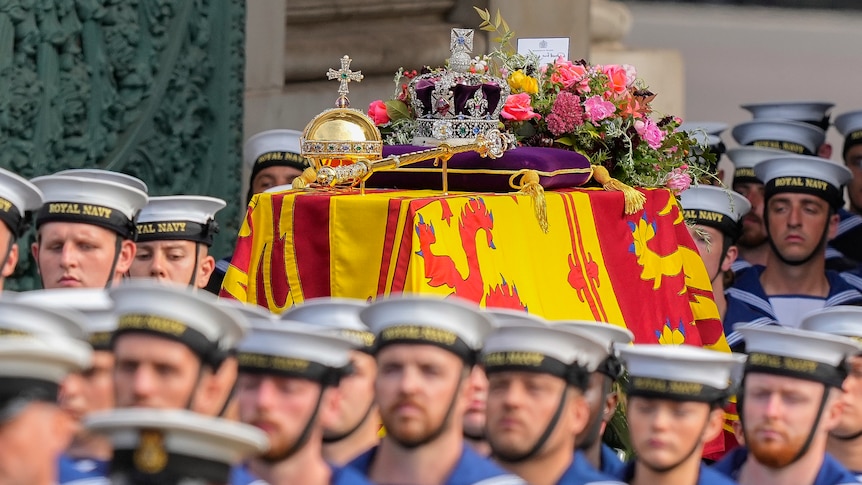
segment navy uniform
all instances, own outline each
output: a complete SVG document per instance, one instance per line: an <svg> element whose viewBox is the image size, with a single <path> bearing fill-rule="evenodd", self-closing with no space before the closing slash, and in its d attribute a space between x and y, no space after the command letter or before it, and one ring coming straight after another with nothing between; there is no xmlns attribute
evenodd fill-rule
<svg viewBox="0 0 862 485"><path fill-rule="evenodd" d="M286 129L275 129L265 131L252 136L245 142L243 152L243 161L250 173L246 204L250 202L254 193L252 185L257 175L262 171L270 167L277 166L294 168L300 174L311 166L310 161L301 155L300 139L302 135L301 131ZM218 261L209 282L205 289L211 293L218 294L231 261L231 257L226 257ZM288 185L283 186L271 187L265 191L275 188L286 190L292 188Z"/></svg>
<svg viewBox="0 0 862 485"><path fill-rule="evenodd" d="M86 420L86 429L110 436L114 451L110 466L110 481L104 482L119 485L155 484L174 485L189 483L228 484L232 467L246 457L265 451L269 445L266 435L255 427L223 419L204 416L190 411L141 408L127 408L91 414Z"/></svg>
<svg viewBox="0 0 862 485"><path fill-rule="evenodd" d="M633 343L634 335L627 329L617 325L603 322L572 320L552 321L552 325L559 325L567 330L582 334L602 343L601 352L595 356L596 367L590 366L589 371L594 374L602 374L612 384L620 378L623 372L622 365L619 360L618 348ZM624 465L618 453L606 444L600 444L598 471L608 476L617 476ZM577 447L585 453L601 439L600 433L603 421L603 405L598 416L590 416L590 420L584 433L578 437ZM612 385L608 386L609 392L615 392ZM602 353L606 353L606 358L602 359ZM603 403L608 396L602 396Z"/></svg>
<svg viewBox="0 0 862 485"><path fill-rule="evenodd" d="M192 241L195 245L193 271L188 281L188 286L197 287L198 268L200 263L200 245L210 248L219 229L214 215L226 206L225 201L214 197L187 195L177 196L152 197L141 211L137 219L137 243L144 243L162 241ZM158 276L149 274L143 275L130 272L132 277ZM185 281L175 281L180 284Z"/></svg>
<svg viewBox="0 0 862 485"><path fill-rule="evenodd" d="M492 331L493 325L491 319L474 305L460 300L413 296L398 296L378 300L360 312L360 318L375 336L375 353L391 345L431 345L452 353L460 359L466 368L472 367L487 335ZM489 460L479 455L462 441L462 451L456 463L439 465L451 469L443 485L504 484L518 485L526 483L516 476L508 473ZM367 477L379 451L386 446L401 446L389 432L377 446L356 458L348 465ZM431 441L444 432L451 421L446 417L440 427L429 435ZM453 408L451 401L448 407L450 414ZM459 399L457 393L452 399Z"/></svg>
<svg viewBox="0 0 862 485"><path fill-rule="evenodd" d="M713 466L715 470L733 479L739 479L742 468L746 466L757 466L767 473L774 469L778 473L809 453L824 454L824 459L813 483L804 485L836 485L856 483L856 478L825 452L825 443L822 449L811 449L814 433L827 431L819 429L819 422L829 395L829 388L840 389L847 375L846 358L862 351L862 345L853 339L800 329L780 327L745 327L738 330L745 342L748 357L743 372L741 398L745 397L746 377L752 374L765 374L823 384L824 388L818 415L805 443L791 460L785 464L772 463L768 466L760 464L755 456L750 455L746 445L736 448ZM739 406L741 420L747 419L742 401ZM747 435L745 442L751 442L753 438Z"/></svg>
<svg viewBox="0 0 862 485"><path fill-rule="evenodd" d="M754 267L741 272L733 286L727 291L728 307L724 322L725 332L732 347L739 342L739 337L732 334L739 322L752 322L756 325L780 324L795 327L805 312L836 305L862 304L862 293L848 284L836 273L827 271L826 277L830 287L826 298L796 295L766 295L759 280L764 267ZM756 176L765 182L765 202L775 193L807 193L824 199L834 210L843 203L842 188L850 178L850 172L844 167L818 157L806 156L786 156L762 161L755 168ZM815 250L803 262L822 256ZM773 247L773 254L781 260L782 256Z"/></svg>
<svg viewBox="0 0 862 485"><path fill-rule="evenodd" d="M516 473L521 465L536 460L559 421L559 416L568 400L568 392L585 393L591 374L610 357L607 347L607 343L597 338L591 338L589 330L582 328L578 331L563 325L538 325L531 322L525 325L512 323L499 326L487 339L480 359L489 378L493 379L495 374L510 372L521 372L547 374L560 379L565 383L565 390L557 405L558 410L551 419L538 439L526 452L514 455L509 451L494 445L495 426L490 421L487 426L488 440L496 460ZM603 483L619 483L611 477L598 471L590 465L582 454L576 451L572 454L571 463L556 481L557 485L581 485ZM567 436L571 446L562 450L574 448L575 436ZM488 397L489 408L495 398L495 393L490 393ZM528 481L532 479L528 476L523 476ZM528 360L522 356L532 356Z"/></svg>
<svg viewBox="0 0 862 485"><path fill-rule="evenodd" d="M91 346L95 356L99 353L110 353L111 336L116 327L116 320L113 311L113 303L104 288L59 288L58 289L36 290L19 293L15 298L15 302L26 303L65 312L71 309L80 312L84 318L83 322L87 340ZM86 485L91 479L107 476L109 461L101 458L84 456L73 458L68 453L60 456L59 467L59 484L64 485Z"/></svg>
<svg viewBox="0 0 862 485"><path fill-rule="evenodd" d="M9 232L9 239L7 247L0 247L0 271L5 267L14 246L27 227L26 213L39 209L42 204L43 193L34 185L25 179L0 167L0 220ZM2 291L4 275L0 274L0 291Z"/></svg>
<svg viewBox="0 0 862 485"><path fill-rule="evenodd" d="M319 384L320 388L316 406L321 406L324 393L328 388L337 386L341 378L350 371L350 351L357 347L357 341L339 334L321 329L321 326L283 319L276 326L258 319L253 321L250 334L240 345L237 352L240 375L251 375L293 378L311 381ZM319 421L315 417L304 424L303 429L296 441L287 450L281 451L279 456L266 456L259 462L262 467L274 466L297 459L316 460L318 464L323 462L322 456L301 453L315 433L322 433ZM330 465L331 475L330 483L334 485L364 485L369 482L356 471ZM311 411L311 416L317 416L318 408Z"/></svg>
<svg viewBox="0 0 862 485"><path fill-rule="evenodd" d="M691 346L666 346L654 344L637 344L620 348L620 355L630 375L626 385L626 392L629 397L650 400L705 403L709 405L711 410L721 406L732 393L730 384L732 371L739 363L740 357L729 354ZM671 471L693 460L700 461L703 444L699 438L694 448L673 466L655 469L642 458L627 464L617 477L627 483L631 483L639 470L660 475ZM732 485L734 481L711 470L701 463L695 483L699 485ZM642 454L646 451L634 448L635 455ZM637 446L639 437L632 437L632 443Z"/></svg>

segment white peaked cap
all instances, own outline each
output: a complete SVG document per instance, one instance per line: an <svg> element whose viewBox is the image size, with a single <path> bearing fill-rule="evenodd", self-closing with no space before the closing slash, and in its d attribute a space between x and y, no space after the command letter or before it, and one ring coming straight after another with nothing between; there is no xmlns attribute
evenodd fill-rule
<svg viewBox="0 0 862 485"><path fill-rule="evenodd" d="M602 342L583 333L573 332L559 326L526 324L522 326L511 325L498 328L487 337L482 354L487 369L495 360L505 367L507 363L504 353L515 353L511 355L534 354L549 357L567 365L578 365L586 371L593 371L609 357L609 350Z"/></svg>
<svg viewBox="0 0 862 485"><path fill-rule="evenodd" d="M138 223L173 221L189 221L201 224L205 224L212 220L217 212L226 206L226 202L218 198L194 195L175 195L173 196L163 196L150 198L146 206L142 209L138 218Z"/></svg>
<svg viewBox="0 0 862 485"><path fill-rule="evenodd" d="M14 173L4 169L0 168L0 222L6 222L14 232L18 232L20 220L25 216L25 212L39 209L42 204L42 193L34 184Z"/></svg>
<svg viewBox="0 0 862 485"><path fill-rule="evenodd" d="M862 307L841 305L821 309L811 312L803 317L800 325L800 329L848 337L856 339L862 339Z"/></svg>
<svg viewBox="0 0 862 485"><path fill-rule="evenodd" d="M663 397L685 401L714 401L725 397L731 385L731 377L734 367L738 365L739 359L730 354L687 345L672 346L657 344L636 344L620 349L620 357L624 361L629 374L629 394L634 395L641 395L658 398Z"/></svg>
<svg viewBox="0 0 862 485"><path fill-rule="evenodd" d="M290 308L280 315L281 319L295 321L318 326L324 329L332 330L354 340L360 349L372 349L374 342L374 336L359 316L360 312L368 306L364 300L356 299L328 297L324 297L307 300Z"/></svg>
<svg viewBox="0 0 862 485"><path fill-rule="evenodd" d="M83 314L70 308L55 308L40 302L25 300L31 297L19 292L14 298L6 298L0 299L0 339L4 335L14 336L29 335L55 335L83 341L88 341L86 318Z"/></svg>
<svg viewBox="0 0 862 485"><path fill-rule="evenodd" d="M822 121L826 114L835 104L831 102L823 101L781 101L777 102L772 102L752 103L739 106L750 112L754 119L783 119L804 122L814 122L818 123Z"/></svg>
<svg viewBox="0 0 862 485"><path fill-rule="evenodd" d="M254 135L245 142L243 157L245 163L250 166L254 165L258 157L263 154L271 152L286 152L300 154L301 152L300 145L301 131L286 129L275 129L261 132Z"/></svg>
<svg viewBox="0 0 862 485"><path fill-rule="evenodd" d="M114 171L99 169L67 169L55 173L54 175L90 178L115 182L137 189L148 194L148 188L147 184L138 178L124 173Z"/></svg>
<svg viewBox="0 0 862 485"><path fill-rule="evenodd" d="M113 311L114 304L105 288L56 288L22 292L16 296L15 301L65 312L70 309L81 313L83 317L82 322L84 329L89 336L89 340L93 347L98 349L107 348L110 343L110 336L116 328L116 317Z"/></svg>

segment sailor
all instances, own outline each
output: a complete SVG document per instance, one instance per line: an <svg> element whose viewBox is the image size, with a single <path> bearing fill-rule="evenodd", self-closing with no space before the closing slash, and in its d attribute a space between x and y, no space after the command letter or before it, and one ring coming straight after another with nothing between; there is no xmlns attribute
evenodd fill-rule
<svg viewBox="0 0 862 485"><path fill-rule="evenodd" d="M765 202L764 219L771 249L766 266L755 266L740 273L732 287L727 290L728 300L727 312L724 319L725 331L731 335L738 322L755 322L759 325L779 322L783 326L798 327L801 317L809 311L837 305L862 303L862 293L847 283L835 272L825 270L825 252L827 240L836 232L838 218L836 211L843 204L842 187L850 178L850 172L844 167L819 157L796 155L762 161L755 168L755 173L765 184Z"/></svg>
<svg viewBox="0 0 862 485"><path fill-rule="evenodd" d="M91 350L85 341L82 316L74 312L61 313L21 303L0 300L0 403L0 473L3 483L37 485L53 485L57 483L58 471L58 460L68 444L74 428L69 416L57 404L61 381L71 372L78 372L90 366Z"/></svg>
<svg viewBox="0 0 862 485"><path fill-rule="evenodd" d="M91 433L81 426L81 421L90 413L114 409L114 387L113 383L114 357L110 347L112 333L116 326L116 320L113 311L113 303L104 288L58 288L56 289L27 291L16 295L15 302L23 303L64 312L73 310L81 313L88 342L93 349L91 366L81 372L70 373L62 383L59 404L76 422L77 429L70 445L60 460L59 481L60 485L84 484L89 477L106 477L112 447L105 437Z"/></svg>
<svg viewBox="0 0 862 485"><path fill-rule="evenodd" d="M472 368L485 337L493 328L488 317L472 304L455 299L399 296L382 299L370 304L359 316L375 335L378 372L375 388L380 413L386 432L379 445L360 456L350 464L375 483L419 483L443 485L517 483L525 483L478 454L465 444L463 436L463 418L471 398L468 389Z"/></svg>
<svg viewBox="0 0 862 485"><path fill-rule="evenodd" d="M751 113L754 120L783 120L804 123L826 132L830 125L830 110L834 107L834 103L825 101L797 101L787 101L752 103L739 106ZM823 139L812 154L827 159L831 158L833 147Z"/></svg>
<svg viewBox="0 0 862 485"><path fill-rule="evenodd" d="M341 466L345 465L364 452L378 444L379 440L380 419L374 393L374 384L377 372L376 362L373 356L375 338L368 328L359 318L359 313L368 305L363 300L325 297L307 300L281 314L281 319L302 322L341 334L355 342L355 347L350 352L351 372L342 378L338 387L341 398L337 420L333 425L323 429L323 456L328 462Z"/></svg>
<svg viewBox="0 0 862 485"><path fill-rule="evenodd" d="M151 197L139 215L137 225L137 252L129 271L130 277L155 278L188 285L194 288L202 288L206 286L215 266L215 260L208 252L213 243L214 236L218 231L218 225L214 218L216 213L227 205L224 201L217 198L201 196L181 195L177 196Z"/></svg>
<svg viewBox="0 0 862 485"><path fill-rule="evenodd" d="M240 312L217 303L217 298L203 292L197 292L186 286L139 279L130 281L111 289L109 293L114 302L117 319L117 327L111 342L115 358L114 378L117 407L145 407L169 409L189 409L210 416L219 415L225 408L237 375L236 358L232 354L245 333L246 322Z"/></svg>
<svg viewBox="0 0 862 485"><path fill-rule="evenodd" d="M342 484L363 484L370 483L355 469L331 466L324 460L321 449L325 427L331 427L340 417L338 384L350 370L350 351L357 345L353 338L321 329L319 325L301 323L282 319L277 325L257 325L252 327L249 336L239 345L238 356L240 368L237 390L240 417L242 421L260 428L268 435L272 447L266 453L252 459L249 464L249 470L270 485L284 485L301 483L307 485Z"/></svg>
<svg viewBox="0 0 862 485"><path fill-rule="evenodd" d="M17 240L23 233L27 226L28 212L38 210L42 204L42 193L38 188L25 179L0 167L0 223L0 265L0 291L1 293L6 279L13 274L20 256Z"/></svg>
<svg viewBox="0 0 862 485"><path fill-rule="evenodd" d="M585 395L589 408L589 421L585 429L576 435L576 447L581 451L592 466L606 475L617 476L623 465L618 453L602 440L607 425L616 411L618 403L618 396L614 384L623 375L623 369L618 357L618 347L625 346L633 342L633 334L628 330L618 325L602 322L573 321L555 321L551 323L571 331L584 334L594 340L600 341L607 354L607 358L594 369L590 369L590 378Z"/></svg>
<svg viewBox="0 0 862 485"><path fill-rule="evenodd" d="M500 326L487 337L481 360L489 381L487 409L487 436L494 460L532 485L577 485L593 483L617 483L609 476L596 471L581 453L575 450L575 437L585 429L589 421L589 407L584 395L588 385L591 371L609 357L603 343L559 326L513 325Z"/></svg>
<svg viewBox="0 0 862 485"><path fill-rule="evenodd" d="M41 277L43 288L76 287L95 288L110 287L120 281L129 268L135 256L136 216L147 201L147 194L131 185L93 177L81 177L62 175L51 175L34 178L32 182L44 193L44 203L36 216L37 239L31 249Z"/></svg>
<svg viewBox="0 0 862 485"><path fill-rule="evenodd" d="M862 164L862 111L853 111L838 116L835 120L835 126L844 138L844 142L842 150L842 161L851 170L852 178L847 186L847 193L850 205L848 210L841 208L839 212L840 221L836 236L830 241L830 245L845 255L858 263L862 263Z"/></svg>
<svg viewBox="0 0 862 485"><path fill-rule="evenodd" d="M628 464L617 477L630 484L671 485L687 483L702 485L733 484L732 480L706 467L701 461L704 445L720 435L724 422L723 404L730 395L730 373L737 360L730 354L689 346L667 346L655 344L638 344L619 349L629 373L626 389L628 430L636 459Z"/></svg>
<svg viewBox="0 0 862 485"><path fill-rule="evenodd" d="M244 145L243 154L243 161L251 172L245 204L249 203L254 195L279 187L289 190L291 182L311 165L310 161L301 155L300 139L303 133L296 130L284 129L275 129L259 133L249 138ZM231 258L227 257L218 261L214 272L206 288L210 293L218 294Z"/></svg>
<svg viewBox="0 0 862 485"><path fill-rule="evenodd" d="M744 485L829 485L857 483L856 478L826 452L828 436L841 422L842 401L841 388L847 375L846 359L862 351L860 344L849 338L794 328L772 326L740 328L748 354L743 376L742 388L738 395L738 406L745 444L733 450L713 468Z"/></svg>
<svg viewBox="0 0 862 485"><path fill-rule="evenodd" d="M827 452L834 457L862 482L862 352L848 357L847 362L848 375L843 384L842 389L845 403L839 424L830 431L826 448ZM858 340L862 339L862 308L850 306L837 306L813 313L803 318L801 329L848 337Z"/></svg>
<svg viewBox="0 0 862 485"><path fill-rule="evenodd" d="M228 485L231 467L246 457L261 453L268 449L268 442L265 434L257 428L232 421L202 415L186 410L173 410L142 408L124 408L89 415L85 422L89 432L107 435L114 446L110 466L110 481L102 482L117 485Z"/></svg>

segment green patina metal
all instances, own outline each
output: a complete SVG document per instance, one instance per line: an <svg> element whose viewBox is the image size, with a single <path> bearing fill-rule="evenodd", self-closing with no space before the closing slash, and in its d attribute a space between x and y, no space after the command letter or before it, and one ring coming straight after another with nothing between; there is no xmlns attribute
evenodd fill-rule
<svg viewBox="0 0 862 485"><path fill-rule="evenodd" d="M212 251L217 256L230 253L238 226L240 211L245 209L240 193L244 54L245 3L228 0L0 0L0 165L28 178L68 168L98 167L128 173L143 179L150 187L150 195L203 194L224 198L229 204L218 216L222 230ZM32 232L20 240L22 257L14 277L6 284L9 289L30 289L40 285L28 248L33 239Z"/></svg>

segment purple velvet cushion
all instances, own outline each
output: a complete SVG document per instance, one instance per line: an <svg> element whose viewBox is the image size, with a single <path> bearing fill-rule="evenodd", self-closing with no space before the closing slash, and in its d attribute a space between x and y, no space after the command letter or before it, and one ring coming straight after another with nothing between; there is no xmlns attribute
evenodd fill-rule
<svg viewBox="0 0 862 485"><path fill-rule="evenodd" d="M475 152L467 152L454 155L449 161L449 189L455 191L496 192L510 192L514 190L509 183L510 176L523 168L539 171L541 185L547 190L581 186L590 179L589 160L582 155L573 151L551 148L529 147L520 147L508 151L499 159L483 158ZM405 166L398 170L375 172L367 182L367 187L409 189L442 189L442 177L439 167L433 172L423 172L410 170L433 168L433 159ZM408 145L384 146L383 156L396 155L427 149L428 148Z"/></svg>

